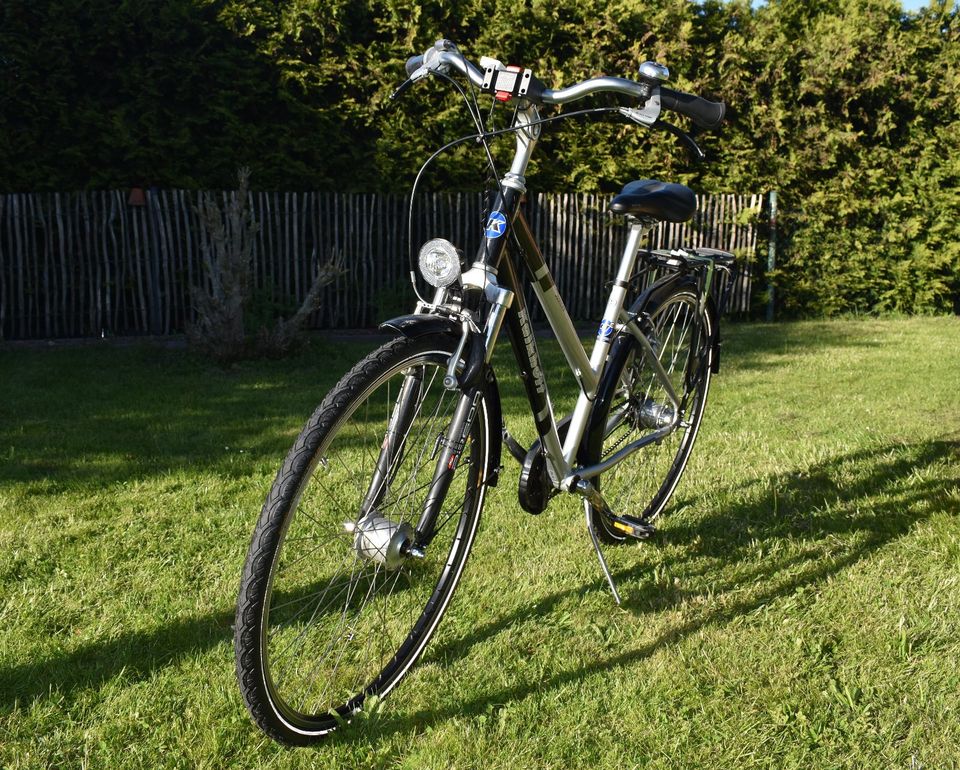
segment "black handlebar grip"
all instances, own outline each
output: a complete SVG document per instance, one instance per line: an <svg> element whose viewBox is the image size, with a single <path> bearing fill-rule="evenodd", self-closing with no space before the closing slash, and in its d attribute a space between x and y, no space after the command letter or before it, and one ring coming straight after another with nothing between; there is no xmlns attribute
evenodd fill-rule
<svg viewBox="0 0 960 770"><path fill-rule="evenodd" d="M423 63L423 55L416 55L408 59L405 64L405 70L409 78L415 71L421 67Z"/></svg>
<svg viewBox="0 0 960 770"><path fill-rule="evenodd" d="M705 129L714 129L720 127L725 114L725 104L721 102L712 102L700 97L672 90L661 86L660 91L660 98L662 107L679 113L691 118L696 125Z"/></svg>

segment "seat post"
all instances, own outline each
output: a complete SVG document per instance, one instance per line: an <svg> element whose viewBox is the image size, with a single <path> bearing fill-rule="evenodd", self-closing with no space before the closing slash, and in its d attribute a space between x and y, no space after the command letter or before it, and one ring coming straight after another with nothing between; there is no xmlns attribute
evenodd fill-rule
<svg viewBox="0 0 960 770"><path fill-rule="evenodd" d="M615 326L620 316L629 286L629 281L633 274L640 246L644 237L652 228L647 220L628 216L629 233L627 241L599 328L597 337L591 357L591 365L599 379L601 373L600 368L614 336Z"/></svg>

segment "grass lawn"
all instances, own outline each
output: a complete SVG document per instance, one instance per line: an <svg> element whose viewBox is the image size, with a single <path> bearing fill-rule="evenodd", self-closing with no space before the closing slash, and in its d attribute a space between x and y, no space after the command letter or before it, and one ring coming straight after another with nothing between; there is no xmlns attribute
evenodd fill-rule
<svg viewBox="0 0 960 770"><path fill-rule="evenodd" d="M589 544L576 500L559 498L539 518L523 513L516 502L517 466L509 460L499 487L491 493L464 582L422 663L378 710L316 748L288 750L267 740L249 723L234 680L231 626L240 570L255 518L280 461L308 414L342 372L371 346L317 342L300 358L219 370L176 349L103 347L1 350L0 363L0 767L198 767L611 768L960 768L960 318L916 318L727 326L723 359L694 456L655 541L606 550L625 602L615 608ZM530 414L502 349L498 354L508 426L530 440ZM549 348L548 377L560 407L572 403L572 388L557 349Z"/></svg>

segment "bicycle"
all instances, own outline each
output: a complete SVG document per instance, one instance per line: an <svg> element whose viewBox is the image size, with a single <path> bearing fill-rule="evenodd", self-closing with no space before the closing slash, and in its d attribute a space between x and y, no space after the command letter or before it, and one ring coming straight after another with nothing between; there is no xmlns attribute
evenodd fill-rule
<svg viewBox="0 0 960 770"><path fill-rule="evenodd" d="M324 398L287 455L260 514L245 563L236 616L236 668L244 700L256 724L274 739L298 745L320 739L347 721L372 699L387 696L417 661L446 611L474 542L487 490L498 483L503 446L521 465L518 499L527 512L540 513L555 494L570 493L582 498L588 533L614 598L621 601L600 546L650 536L687 463L702 420L711 377L719 365L719 314L733 266L732 254L707 249L660 252L642 250L643 237L662 221L686 222L696 212L695 194L685 186L645 180L628 183L610 207L626 217L629 234L591 355L587 356L521 209L527 166L543 125L571 115L615 112L641 125L670 131L702 158L692 137L659 117L665 108L687 116L702 128L717 128L725 106L666 88L667 68L652 62L641 64L639 81L602 76L552 91L529 71L483 57L478 69L448 40L407 61L407 77L395 97L429 74L453 83L466 101L478 132L447 145L432 156L463 141L481 141L493 168L488 142L494 135L515 133L516 148L510 169L496 187L476 259L469 265L450 241L433 238L419 252L418 269L435 294L419 300L414 313L387 321L381 327L398 335L355 365ZM556 421L518 272L522 266L581 390L572 414ZM531 447L522 447L503 425L498 387L490 359L505 324L539 437ZM540 118L539 106L565 104L602 91L636 98L641 107L599 107ZM484 129L476 92L517 105L508 129ZM452 74L465 77L472 101Z"/></svg>

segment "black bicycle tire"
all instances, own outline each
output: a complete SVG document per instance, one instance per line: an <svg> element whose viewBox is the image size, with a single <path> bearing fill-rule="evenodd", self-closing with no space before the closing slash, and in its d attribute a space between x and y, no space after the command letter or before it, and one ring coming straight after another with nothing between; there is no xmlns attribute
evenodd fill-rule
<svg viewBox="0 0 960 770"><path fill-rule="evenodd" d="M702 423L708 397L712 371L710 358L713 353L713 341L716 331L710 311L703 311L697 316L706 327L702 343L708 358L700 366L700 378L694 389L699 390L690 419L690 426L682 438L666 475L655 493L639 515L631 511L613 511L644 522L652 522L661 515L670 501L687 466ZM675 291L649 304L644 310L654 320L660 310L682 297L694 305L700 304L694 285L680 284ZM630 540L628 536L616 529L598 512L594 510L593 521L594 529L599 539L608 544L620 544ZM610 363L616 376L607 381L612 385L616 384L623 369L628 365L630 348L639 344L634 342L624 346ZM656 451L659 447L655 445L639 450L641 457L644 452ZM595 481L602 494L604 473ZM612 405L612 398L604 398L601 394L600 401ZM596 457L592 462L598 462L600 458Z"/></svg>
<svg viewBox="0 0 960 770"><path fill-rule="evenodd" d="M258 520L245 563L236 612L235 643L236 673L244 701L254 722L270 737L287 744L304 745L321 739L349 720L372 694L383 698L406 676L434 634L460 580L478 528L486 487L472 475L467 486L476 495L461 514L448 558L420 616L392 659L365 689L336 709L336 713L309 715L288 713L286 705L272 690L265 653L263 621L271 589L272 574L283 546L285 525L310 474L327 437L334 441L335 432L347 422L339 419L385 373L428 353L438 353L438 358L451 355L458 340L447 334L433 334L410 339L402 337L385 344L354 366L328 394L302 430L279 471ZM491 444L489 417L483 400L471 435L482 442L479 453L483 461L474 463L470 473L483 474Z"/></svg>

